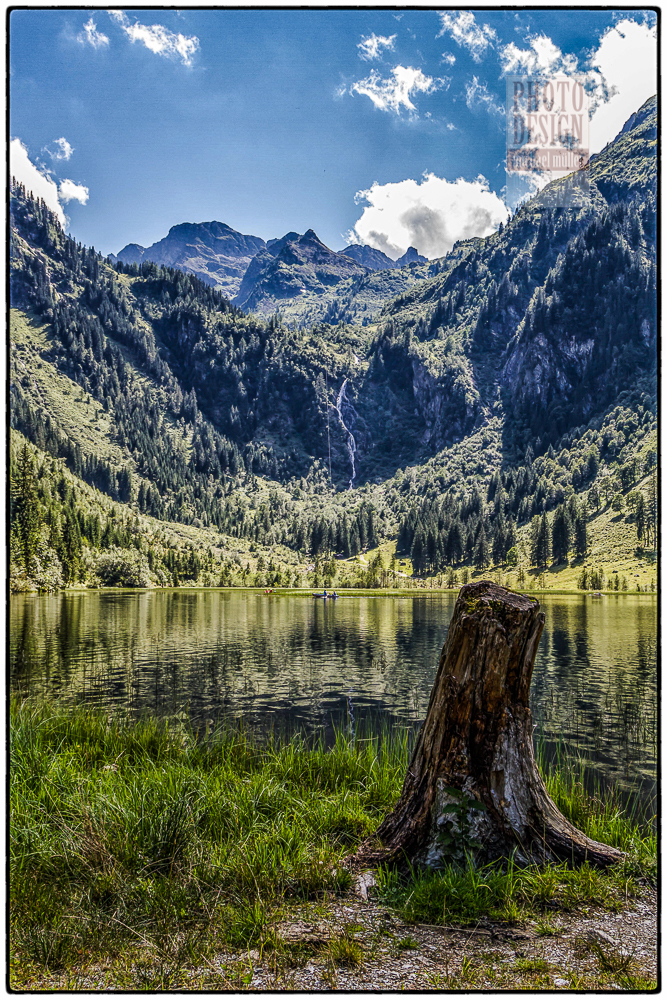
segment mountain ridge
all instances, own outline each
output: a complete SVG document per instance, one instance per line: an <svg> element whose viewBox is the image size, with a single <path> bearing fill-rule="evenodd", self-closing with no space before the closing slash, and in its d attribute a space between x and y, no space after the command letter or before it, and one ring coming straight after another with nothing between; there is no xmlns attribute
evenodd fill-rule
<svg viewBox="0 0 667 1000"><path fill-rule="evenodd" d="M237 292L246 269L255 254L267 248L265 241L258 237L242 234L223 223L212 221L203 223L181 223L171 227L166 237L146 248L132 243L127 245L116 255L110 255L111 260L130 264L145 261L167 266L177 266L186 272L195 274L202 280L221 289L231 297Z"/></svg>

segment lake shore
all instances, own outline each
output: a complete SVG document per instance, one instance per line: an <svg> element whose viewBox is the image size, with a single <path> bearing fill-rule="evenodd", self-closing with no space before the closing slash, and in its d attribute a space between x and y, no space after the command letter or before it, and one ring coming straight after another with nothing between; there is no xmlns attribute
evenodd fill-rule
<svg viewBox="0 0 667 1000"><path fill-rule="evenodd" d="M170 587L98 587L76 586L61 589L53 593L72 594L126 592L131 593L154 592L200 591L240 593L253 593L260 596L299 597L312 597L317 592L311 588L213 587L185 584L178 588ZM409 597L435 595L456 595L460 588L432 587L424 583L408 588L349 588L343 587L331 588L341 597ZM555 596L574 595L591 598L617 596L650 598L657 599L658 591L629 591L603 590L596 592L572 588L525 588L518 588L518 592L531 595ZM19 591L15 593L40 595L45 592L33 591Z"/></svg>
<svg viewBox="0 0 667 1000"><path fill-rule="evenodd" d="M369 982L379 989L410 982L425 988L562 988L649 989L656 975L653 928L656 843L652 817L637 805L584 791L580 768L571 761L543 773L551 796L564 814L589 835L627 851L626 862L607 872L553 865L542 868L456 868L407 876L381 871L362 883L350 873L345 861L397 800L409 757L409 739L385 734L350 741L341 734L331 750L316 740L255 741L237 728L198 735L180 720L128 722L113 715L15 703L11 710L11 857L10 866L11 986L15 989L135 989L352 988ZM643 928L630 954L625 923Z"/></svg>

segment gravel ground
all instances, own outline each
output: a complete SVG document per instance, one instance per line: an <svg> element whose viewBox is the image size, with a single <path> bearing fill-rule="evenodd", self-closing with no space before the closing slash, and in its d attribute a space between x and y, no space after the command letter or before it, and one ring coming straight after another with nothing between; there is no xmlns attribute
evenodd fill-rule
<svg viewBox="0 0 667 1000"><path fill-rule="evenodd" d="M619 914L593 909L577 914L556 913L548 920L513 928L485 922L469 928L406 924L377 902L372 887L359 879L354 895L291 908L274 927L278 948L212 954L201 965L157 959L150 951L127 956L127 961L62 975L35 975L30 982L13 986L33 991L161 990L340 991L419 992L429 990L603 990L636 991L657 988L657 899L655 891L647 888Z"/></svg>

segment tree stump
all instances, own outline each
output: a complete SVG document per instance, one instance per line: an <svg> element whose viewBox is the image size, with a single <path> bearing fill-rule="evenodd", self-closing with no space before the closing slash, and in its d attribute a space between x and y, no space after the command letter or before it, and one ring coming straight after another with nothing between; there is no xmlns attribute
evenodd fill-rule
<svg viewBox="0 0 667 1000"><path fill-rule="evenodd" d="M408 859L412 863L435 866L470 855L488 860L509 856L512 850L519 861L587 861L603 867L623 860L622 852L589 839L564 818L549 796L534 760L529 695L534 662L545 619L537 601L484 580L462 587L453 614L427 710L396 807L355 855L355 866Z"/></svg>

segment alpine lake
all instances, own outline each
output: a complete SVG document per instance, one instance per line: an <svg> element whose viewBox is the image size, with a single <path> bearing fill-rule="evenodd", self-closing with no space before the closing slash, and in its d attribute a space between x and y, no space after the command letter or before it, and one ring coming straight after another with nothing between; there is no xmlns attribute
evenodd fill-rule
<svg viewBox="0 0 667 1000"><path fill-rule="evenodd" d="M134 717L146 714L189 723L202 735L221 725L241 725L262 737L270 733L288 737L297 732L331 741L337 729L356 739L399 727L415 733L425 716L439 658L456 599L456 592L393 596L341 596L336 602L299 595L268 595L252 591L178 589L144 591L114 590L12 596L10 610L10 691L17 698L93 707ZM545 763L573 754L586 762L586 782L619 790L648 804L656 794L657 734L657 651L658 601L654 595L537 595L546 620L536 660L531 693L535 745Z"/></svg>

